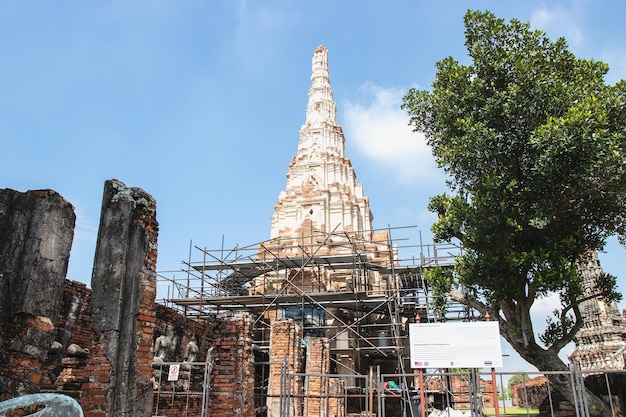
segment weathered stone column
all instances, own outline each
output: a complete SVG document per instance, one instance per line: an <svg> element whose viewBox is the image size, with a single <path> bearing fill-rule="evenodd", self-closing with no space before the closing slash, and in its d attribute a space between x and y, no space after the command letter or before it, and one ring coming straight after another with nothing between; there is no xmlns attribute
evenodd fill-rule
<svg viewBox="0 0 626 417"><path fill-rule="evenodd" d="M4 188L0 193L0 401L18 395L38 392L41 373L41 366L54 339L53 330L62 301L75 223L75 216L73 206L53 190L28 191L24 193Z"/></svg>
<svg viewBox="0 0 626 417"><path fill-rule="evenodd" d="M94 321L94 341L91 357L87 364L88 383L84 384L81 404L87 416L124 416L133 417L150 416L152 412L152 374L150 350L155 321L154 308L156 292L156 268L158 224L156 220L156 202L150 195L138 188L128 188L118 180L105 181L103 201L92 279L92 298Z"/></svg>

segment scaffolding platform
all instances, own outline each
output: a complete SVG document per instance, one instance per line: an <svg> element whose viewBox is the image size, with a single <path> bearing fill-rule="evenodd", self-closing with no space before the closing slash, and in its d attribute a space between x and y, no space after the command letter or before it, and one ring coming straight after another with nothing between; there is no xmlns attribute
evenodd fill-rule
<svg viewBox="0 0 626 417"><path fill-rule="evenodd" d="M273 318L290 317L302 327L303 347L305 335L324 337L330 342L330 352L338 373L348 365L354 374L344 378L354 381L366 379L367 370L376 367L397 376L400 385L408 387L412 382L405 377L409 353L408 324L419 318L420 322L433 322L453 320L469 320L478 316L473 310L447 299L447 311L437 311L433 289L423 271L432 267L452 267L456 258L462 255L462 246L450 243L408 245L404 237L394 241L389 228L369 233L314 233L286 243L275 240L239 247L211 250L190 245L190 256L180 271L159 273L157 288L166 289L166 295L161 298L163 303L187 316L206 321L221 311L247 311L254 317L253 344L258 369L265 369L270 347L270 329ZM406 405L410 400L409 390L396 393ZM417 250L417 255L403 255ZM266 387L259 387L261 393Z"/></svg>

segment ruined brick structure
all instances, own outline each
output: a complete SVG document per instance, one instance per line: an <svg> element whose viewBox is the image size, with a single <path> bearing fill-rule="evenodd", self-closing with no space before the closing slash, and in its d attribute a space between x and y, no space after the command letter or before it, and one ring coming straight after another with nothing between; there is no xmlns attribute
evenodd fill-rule
<svg viewBox="0 0 626 417"><path fill-rule="evenodd" d="M199 365L204 364L208 367L207 380L204 380L206 367L194 365L190 373L192 381L185 380L186 371L181 372L181 379L172 385L168 383L164 375L160 387L155 384L155 401L153 415L165 414L169 416L202 416L203 395L206 391L208 398L203 399L211 417L223 417L252 416L254 412L254 365L252 349L250 316L244 313L221 313L206 320L199 320L188 317L175 310L158 304L155 311L157 319L154 338L165 333L168 326L172 326L178 338L178 342L171 357L172 362L182 363L184 359L184 350L193 335L199 349L196 360ZM164 366L163 370L166 375L169 366ZM205 392L203 383L207 384Z"/></svg>
<svg viewBox="0 0 626 417"><path fill-rule="evenodd" d="M329 378L331 361L330 341L326 338L306 338L306 356L305 369L306 371L304 411L304 416L321 416L326 417L330 416L341 417L346 416L345 391L345 380L338 378Z"/></svg>
<svg viewBox="0 0 626 417"><path fill-rule="evenodd" d="M540 416L553 417L574 417L579 415L572 405L550 384L545 376L538 376L533 378L528 378L511 386L511 397L513 406L524 407L532 409L538 409ZM626 372L609 372L605 373L593 372L585 375L584 386L595 394L607 401L607 408L612 408L613 416L625 416L626 392ZM570 378L570 375L564 375L565 378Z"/></svg>
<svg viewBox="0 0 626 417"><path fill-rule="evenodd" d="M93 316L91 306L91 290L83 283L65 280L65 288L63 298L63 302L55 328L56 332L55 340L48 353L44 366L44 373L41 383L41 389L47 391L60 391L71 395L76 398L80 397L82 386L86 379L85 368L93 340Z"/></svg>
<svg viewBox="0 0 626 417"><path fill-rule="evenodd" d="M302 351L301 346L301 328L290 319L276 319L272 321L271 329L270 368L268 380L267 405L268 417L277 417L287 414L297 416L302 414L301 402L297 395L293 396L290 400L285 401L285 393L300 394L301 377L296 374L301 372Z"/></svg>
<svg viewBox="0 0 626 417"><path fill-rule="evenodd" d="M150 365L156 291L156 269L158 224L156 220L156 203L149 194L138 188L129 188L117 180L110 180L105 183L100 223L92 279L93 341L92 350L85 369L90 378L83 386L83 395L80 400L85 412L93 416L152 416L152 370Z"/></svg>
<svg viewBox="0 0 626 417"><path fill-rule="evenodd" d="M626 365L626 320L620 313L615 301L609 302L599 296L591 297L596 290L596 281L603 272L597 255L594 251L587 263L582 269L583 278L584 296L590 298L580 303L580 310L584 323L574 339L576 346L569 358L581 371L587 371L609 369L624 369Z"/></svg>
<svg viewBox="0 0 626 417"><path fill-rule="evenodd" d="M460 409L471 409L471 403L470 392L476 392L480 396L483 407L494 407L494 385L493 381L477 377L476 382L478 386L473 389L470 386L472 382L469 374L458 374L454 373L450 375L429 378L427 382L426 388L430 391L432 396L429 400L430 403L435 404L435 407L442 409L451 404ZM448 393L448 398L439 393Z"/></svg>
<svg viewBox="0 0 626 417"><path fill-rule="evenodd" d="M8 189L0 190L0 401L19 395L38 392L42 374L42 367L54 337L54 326L62 303L67 269L75 222L75 216L72 205L57 193L50 190L41 190L22 193Z"/></svg>
<svg viewBox="0 0 626 417"><path fill-rule="evenodd" d="M540 376L535 378L529 379L513 385L511 387L512 404L516 406L534 408L538 408L545 399L547 395L547 378L543 376Z"/></svg>
<svg viewBox="0 0 626 417"><path fill-rule="evenodd" d="M154 200L141 189L127 187L117 180L106 181L91 290L83 283L65 280L75 220L73 206L55 192L48 190L21 192L0 189L0 387L0 400L43 391L61 393L77 398L87 417L156 415L156 411L166 411L169 416L203 415L210 408L212 417L240 417L254 415L254 366L252 350L251 319L248 314L224 312L201 320L188 317L178 311L155 304L157 242L158 227ZM179 381L163 384L169 391L167 397L154 376L163 367L154 365L154 341L168 327L176 329L180 336L170 359L184 370ZM182 350L193 338L198 348L196 363L185 364Z"/></svg>
<svg viewBox="0 0 626 417"><path fill-rule="evenodd" d="M538 376L515 384L511 386L512 405L517 406L538 409L541 417L574 417L579 415L572 405L557 391L549 383L545 376ZM626 402L626 373L593 373L586 376L584 384L587 389L607 400L611 397L611 407L615 416L623 416Z"/></svg>
<svg viewBox="0 0 626 417"><path fill-rule="evenodd" d="M253 397L254 393L254 359L252 351L252 318L246 313L225 313L219 320L216 334L220 335L215 340L216 361L212 385L211 402L211 417L242 417L254 415L255 406Z"/></svg>
<svg viewBox="0 0 626 417"><path fill-rule="evenodd" d="M182 363L185 346L193 335L196 339L199 350L196 362L204 363L209 359L212 364L212 371L207 379L210 385L209 396L206 406L210 407L212 417L246 416L254 414L254 403L253 398L254 376L249 316L225 313L207 320L194 320L166 306L155 304L153 340L165 333L167 326L173 326L179 339L171 358L172 362ZM51 349L43 366L40 390L67 394L77 398L89 396L89 385L92 369L87 367L87 362L92 355L88 347L81 352L68 352L68 347L72 345L83 347L91 346L93 335L91 304L91 289L82 283L66 280L63 305L56 326L56 341L64 347ZM172 390L166 381L161 388L155 385L153 415L164 414L171 416L193 416L202 414L203 400L202 385L204 376L202 368L192 372L196 382L187 389L180 388L186 383L183 372L180 381L176 382L176 395L172 395ZM97 395L93 400L99 399L101 407L105 408L106 401ZM150 365L154 352L150 352L149 359ZM86 415L97 415L92 412L85 411ZM206 358L210 351L213 358ZM163 370L167 374L168 366ZM153 385L157 382L150 380Z"/></svg>
<svg viewBox="0 0 626 417"><path fill-rule="evenodd" d="M322 410L325 410L328 406L329 396L328 398L329 391L330 379L323 376L330 374L330 355L329 342L327 338L306 338L304 343L306 344L306 352L305 367L307 375L306 377L305 386L309 396L305 398L304 405L304 415L321 415Z"/></svg>

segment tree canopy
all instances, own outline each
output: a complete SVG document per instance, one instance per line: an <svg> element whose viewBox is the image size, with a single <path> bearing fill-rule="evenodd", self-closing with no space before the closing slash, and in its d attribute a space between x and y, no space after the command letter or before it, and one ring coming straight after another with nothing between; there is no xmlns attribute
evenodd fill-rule
<svg viewBox="0 0 626 417"><path fill-rule="evenodd" d="M502 334L525 359L543 371L567 369L557 354L573 337L582 324L578 305L582 296L580 268L590 251L601 250L608 237L617 235L624 244L626 233L626 81L607 86L604 79L609 66L599 61L574 57L563 37L551 42L544 32L531 29L529 24L513 19L508 23L489 12L468 11L465 16L465 43L471 63L463 64L449 56L438 62L436 78L430 91L411 89L404 98L403 105L415 130L423 132L439 165L449 176L450 192L432 197L428 208L439 216L432 228L437 240L460 240L465 250L452 271L433 271L456 299L499 320ZM559 295L561 303L539 345L530 316L530 309L536 299L554 293ZM610 300L621 298L615 290L615 278L607 275L600 280L598 291Z"/></svg>

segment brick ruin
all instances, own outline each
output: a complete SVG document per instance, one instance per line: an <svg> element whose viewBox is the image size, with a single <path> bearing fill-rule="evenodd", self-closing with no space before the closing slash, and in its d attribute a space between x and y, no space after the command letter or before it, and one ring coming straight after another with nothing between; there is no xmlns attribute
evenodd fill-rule
<svg viewBox="0 0 626 417"><path fill-rule="evenodd" d="M42 379L42 365L54 339L54 325L61 304L75 222L75 216L72 205L55 192L48 190L32 191L21 193L11 190L3 190L0 194L0 364L0 400L37 390Z"/></svg>
<svg viewBox="0 0 626 417"><path fill-rule="evenodd" d="M85 412L91 415L121 415L150 416L152 399L152 370L150 366L156 290L156 270L158 225L156 219L156 202L141 189L127 187L118 181L107 181L105 187L91 283L92 293L93 341L85 369L88 379L82 387L83 394L79 400L89 398L81 404Z"/></svg>
<svg viewBox="0 0 626 417"><path fill-rule="evenodd" d="M349 408L345 378L327 378L331 371L331 341L327 338L301 334L304 330L293 318L277 317L271 321L267 384L268 391L255 396L260 383L255 354L253 319L249 313L233 311L211 314L200 319L156 303L156 265L158 225L156 218L156 202L141 189L127 187L116 179L105 182L101 215L91 285L65 279L75 220L73 207L56 192L48 190L21 192L0 189L1 277L2 316L0 322L0 400L37 392L63 393L78 400L86 416L140 416L163 415L176 416L199 415L223 416L282 415L286 406L293 415L345 416ZM168 381L172 365L181 368L177 381ZM158 340L168 341L162 358L156 350ZM194 346L194 362L187 362L188 346ZM290 399L285 401L285 386L289 387Z"/></svg>
<svg viewBox="0 0 626 417"><path fill-rule="evenodd" d="M2 319L0 323L0 400L37 392L63 393L78 400L86 416L149 416L164 412L171 416L203 415L220 416L249 416L269 411L269 415L280 415L282 382L286 369L291 374L301 371L302 352L300 328L291 318L273 321L273 343L269 382L270 394L267 404L254 400L255 376L251 315L239 312L225 312L200 320L189 317L176 310L155 303L156 291L155 269L157 252L156 202L141 189L127 187L119 181L112 180L105 183L101 218L92 278L92 289L83 283L65 279L75 219L72 205L51 190L20 193L13 190L0 190L0 223L2 235ZM305 368L315 376L305 378L311 397L304 404L296 394L290 406L299 415L323 415L325 409L338 416L345 415L340 380L329 381L322 376L329 373L330 359L327 339L309 337ZM168 338L168 347L162 361L156 361L156 340ZM180 379L168 382L168 372L172 364L181 366ZM185 362L189 345L194 347L194 362ZM295 395L302 381L296 378L291 386Z"/></svg>
<svg viewBox="0 0 626 417"><path fill-rule="evenodd" d="M545 376L539 376L522 381L511 386L512 405L516 406L537 409L540 416L568 417L577 415L576 411L568 401L564 399L562 395L551 386ZM603 374L595 372L583 378L585 387L608 402L612 402L614 416L624 416L626 411L623 407L626 403L626 374L620 372ZM611 401L607 401L611 397Z"/></svg>
<svg viewBox="0 0 626 417"><path fill-rule="evenodd" d="M86 416L151 416L165 409L170 416L200 415L210 406L212 416L249 416L254 414L254 367L251 338L251 318L246 313L223 313L206 320L197 320L155 303L158 224L156 220L156 202L141 189L127 187L116 179L105 183L100 225L90 290L84 283L65 280L75 221L73 207L56 192L49 190L30 191L23 193L8 189L0 190L0 374L0 401L27 394L41 392L63 393L78 400ZM164 363L155 364L155 341L171 329L172 336ZM163 373L167 375L172 365L180 367L180 377L175 381L159 380ZM184 362L191 346L195 346L192 362Z"/></svg>
<svg viewBox="0 0 626 417"><path fill-rule="evenodd" d="M626 365L626 320L619 310L615 301L608 301L601 297L592 295L596 292L596 282L603 273L597 254L593 252L587 262L581 270L582 272L585 301L580 304L580 309L584 324L574 338L575 348L569 357L570 361L576 364L581 371L589 371L601 369L614 370L624 369Z"/></svg>

